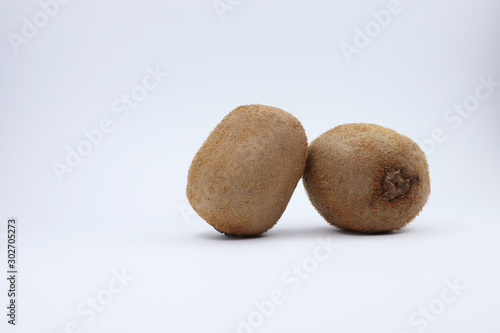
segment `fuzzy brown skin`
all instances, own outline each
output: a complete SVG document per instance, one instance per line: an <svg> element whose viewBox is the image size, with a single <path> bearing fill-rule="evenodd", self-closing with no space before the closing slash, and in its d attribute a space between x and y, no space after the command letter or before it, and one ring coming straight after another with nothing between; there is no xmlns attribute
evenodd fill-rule
<svg viewBox="0 0 500 333"><path fill-rule="evenodd" d="M278 108L261 105L245 105L237 108L230 113L217 125L195 156L188 173L187 196L192 207L200 216L217 230L228 235L241 236L256 236L270 229L282 215L304 170L307 157L307 140L305 132L299 121L292 115Z"/></svg>
<svg viewBox="0 0 500 333"><path fill-rule="evenodd" d="M344 230L367 233L385 232L401 229L416 217L425 204L430 193L430 180L428 166L425 155L418 145L409 138L382 126L360 123L340 125L324 133L311 143L308 149L308 158L303 180L307 192L312 203L317 210L330 224Z"/></svg>

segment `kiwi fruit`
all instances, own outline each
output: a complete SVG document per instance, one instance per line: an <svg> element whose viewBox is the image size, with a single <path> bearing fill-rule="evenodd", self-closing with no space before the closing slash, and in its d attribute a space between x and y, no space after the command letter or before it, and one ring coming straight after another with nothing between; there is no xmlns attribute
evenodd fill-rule
<svg viewBox="0 0 500 333"><path fill-rule="evenodd" d="M391 129L377 125L361 123L352 123L338 126L322 134L309 145L307 162L303 178L304 186L312 204L328 223L343 230L366 233L388 232L401 229L417 216L425 204L430 194L430 183L429 170L425 154L415 142Z"/></svg>
<svg viewBox="0 0 500 333"><path fill-rule="evenodd" d="M217 230L231 236L257 236L267 231L278 221L285 209L303 173L307 157L307 138L301 123L289 113L278 108L257 104L240 106L228 114L213 130L195 156L189 169L186 193L189 201L195 211L207 222Z"/></svg>

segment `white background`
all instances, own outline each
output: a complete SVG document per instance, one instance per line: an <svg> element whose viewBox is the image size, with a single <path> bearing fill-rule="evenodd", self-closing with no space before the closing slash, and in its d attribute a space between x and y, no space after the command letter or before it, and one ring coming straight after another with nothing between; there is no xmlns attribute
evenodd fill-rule
<svg viewBox="0 0 500 333"><path fill-rule="evenodd" d="M386 9L389 1L232 1L231 10L219 16L211 0L169 1L74 0L64 5L25 42L13 48L12 33L22 37L23 16L30 20L42 9L37 1L2 1L0 5L0 170L1 268L6 271L5 233L8 216L19 219L19 291L18 326L6 325L7 284L3 278L0 295L2 332L64 332L67 323L77 322L79 332L237 332L240 317L246 321L257 310L253 302L267 300L274 289L282 290L285 300L256 326L239 332L430 332L499 332L498 301L500 296L499 193L500 86L455 128L443 118L445 111L474 93L480 76L500 81L499 1L401 0L399 14L348 61L340 49L343 42L354 45L355 31L374 20L371 12ZM419 217L400 233L366 236L340 232L327 224L311 206L300 182L280 222L261 238L234 240L224 237L190 211L185 195L187 171L193 156L216 124L234 107L252 102L285 108L301 121L310 141L328 129L347 122L366 122L384 125L423 143L438 129L445 136L429 155L432 183L431 198ZM115 127L71 173L64 173L61 182L54 171L54 163L65 163L68 145L74 149L85 139L81 131L94 129L107 117ZM123 120L112 109L113 103L142 83L148 68L158 68L170 74ZM76 312L79 306L95 296L104 296L115 271L125 270L134 279L91 319ZM294 292L286 278L295 264L310 263L321 238L338 246L326 260L308 268L311 273ZM448 304L442 303L440 295L448 293L446 280L466 287ZM431 305L438 314L418 325L409 321L418 311Z"/></svg>

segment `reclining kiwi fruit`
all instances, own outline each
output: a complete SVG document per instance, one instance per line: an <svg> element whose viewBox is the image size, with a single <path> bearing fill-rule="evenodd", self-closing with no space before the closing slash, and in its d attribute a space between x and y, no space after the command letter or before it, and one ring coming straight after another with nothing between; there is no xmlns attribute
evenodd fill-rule
<svg viewBox="0 0 500 333"><path fill-rule="evenodd" d="M303 178L303 182L310 200L319 213L332 225L344 230L366 233L386 232L401 229L417 216L425 204L430 194L430 183L429 170L425 155L416 143L409 138L390 129L377 125L362 123L339 125L322 134L309 145L307 162Z"/></svg>
<svg viewBox="0 0 500 333"><path fill-rule="evenodd" d="M255 236L263 233L272 227L282 215L304 171L307 155L307 140L305 132L299 121L289 113L278 108L262 105L245 105L234 109L219 123L196 154L189 169L186 193L189 201L195 211L207 222L217 230L227 235L240 236Z"/></svg>

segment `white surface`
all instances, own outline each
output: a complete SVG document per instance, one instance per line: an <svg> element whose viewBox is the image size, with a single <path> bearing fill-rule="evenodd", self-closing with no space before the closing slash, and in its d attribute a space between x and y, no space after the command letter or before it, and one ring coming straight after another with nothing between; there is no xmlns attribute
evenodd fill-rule
<svg viewBox="0 0 500 333"><path fill-rule="evenodd" d="M239 317L247 319L256 308L254 302L268 299L274 290L282 290L284 300L255 332L419 332L409 321L413 313L438 302L451 280L467 287L426 327L425 332L498 332L499 267L499 155L500 87L455 129L442 118L446 110L475 92L479 77L490 76L500 82L498 2L492 0L474 1L400 1L403 9L349 64L339 49L342 42L353 43L355 27L362 27L373 19L370 12L388 8L385 1L358 1L354 4L312 3L301 1L243 1L220 20L210 1L73 1L63 7L37 35L15 53L7 37L9 32L20 33L24 17L30 17L41 9L36 1L0 3L0 48L0 155L0 218L4 226L9 215L18 217L20 225L19 325L15 328L8 326L2 309L2 332L64 332L67 324L75 320L82 332L135 332L141 330L176 332L237 332ZM187 170L193 156L213 128L235 106L256 102L284 108L301 120L310 141L333 126L349 122L370 122L387 126L422 142L440 127L448 138L429 156L432 182L432 195L422 214L403 231L391 235L363 236L339 232L327 224L311 207L300 182L288 207L278 224L261 238L242 240L226 239L187 209L185 190ZM65 174L61 183L51 167L54 162L64 163L67 145L74 148L85 138L80 132L94 128L106 117L116 126L71 174ZM124 120L110 106L143 82L149 68L159 68L170 73ZM89 324L77 311L80 304L104 291L122 268L135 277ZM328 239L338 246L295 292L283 278L294 265L312 261L319 239ZM5 239L0 238L1 266L5 267ZM7 302L5 280L0 291L2 305Z"/></svg>

